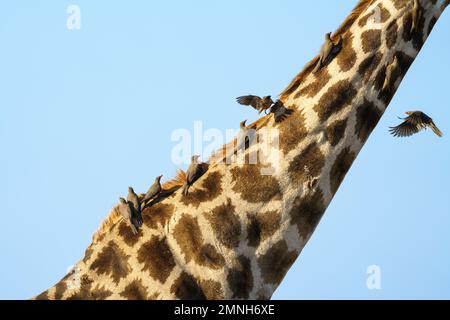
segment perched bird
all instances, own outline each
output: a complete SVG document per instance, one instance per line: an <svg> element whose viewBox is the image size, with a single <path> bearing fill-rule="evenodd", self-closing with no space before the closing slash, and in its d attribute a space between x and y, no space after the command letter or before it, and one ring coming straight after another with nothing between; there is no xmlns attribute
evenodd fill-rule
<svg viewBox="0 0 450 320"><path fill-rule="evenodd" d="M250 140L253 140L253 136L254 132L253 130L256 130L256 127L248 128L247 128L246 124L247 120L245 120L240 123L240 128L236 138L237 142L236 151L240 150L244 150L248 148L250 144Z"/></svg>
<svg viewBox="0 0 450 320"><path fill-rule="evenodd" d="M120 200L118 207L120 213L124 219L126 221L130 224L133 234L137 234L138 232L138 227L132 222L133 210L131 204L121 197Z"/></svg>
<svg viewBox="0 0 450 320"><path fill-rule="evenodd" d="M286 108L283 103L279 100L277 100L270 110L270 112L274 114L275 122L278 123L284 121L289 115L293 113L293 110Z"/></svg>
<svg viewBox="0 0 450 320"><path fill-rule="evenodd" d="M259 111L259 115L260 114L264 111L269 109L274 103L271 97L272 96L265 96L262 98L258 96L250 95L246 95L248 96L242 96L237 98L237 102L242 105L251 106L255 109Z"/></svg>
<svg viewBox="0 0 450 320"><path fill-rule="evenodd" d="M199 160L200 155L193 155L191 159L191 163L186 173L186 178L185 182L183 186L183 192L182 190L183 195L187 195L189 190L189 187L198 179L199 179L204 172L204 164L200 163Z"/></svg>
<svg viewBox="0 0 450 320"><path fill-rule="evenodd" d="M443 135L441 131L437 127L431 118L424 113L420 111L416 111L412 112L405 112L409 116L405 118L399 118L405 121L399 125L395 127L390 127L390 133L397 137L405 137L410 136L417 133L422 130L430 127L437 136L442 137Z"/></svg>
<svg viewBox="0 0 450 320"><path fill-rule="evenodd" d="M322 45L319 56L319 59L312 73L316 73L335 57L342 47L343 40L342 35L340 38L338 42L339 43L334 43L331 38L331 32L326 34L325 35L325 43Z"/></svg>
<svg viewBox="0 0 450 320"><path fill-rule="evenodd" d="M393 62L388 65L386 69L385 80L383 84L382 91L385 91L392 83L394 76L395 72L397 71L399 66L399 62L397 56L395 56Z"/></svg>
<svg viewBox="0 0 450 320"><path fill-rule="evenodd" d="M142 226L142 219L140 202L137 195L132 187L128 187L128 195L127 200L130 205L131 205L132 209L132 214L131 218L132 222L135 221L135 222L138 226L138 227Z"/></svg>
<svg viewBox="0 0 450 320"><path fill-rule="evenodd" d="M411 33L416 33L418 30L419 20L421 19L421 15L422 13L420 5L419 0L414 0L413 8L412 13L412 18Z"/></svg>
<svg viewBox="0 0 450 320"><path fill-rule="evenodd" d="M150 186L142 201L142 206L144 206L146 202L151 200L155 198L161 193L162 189L160 181L162 177L162 175L155 177L154 183Z"/></svg>

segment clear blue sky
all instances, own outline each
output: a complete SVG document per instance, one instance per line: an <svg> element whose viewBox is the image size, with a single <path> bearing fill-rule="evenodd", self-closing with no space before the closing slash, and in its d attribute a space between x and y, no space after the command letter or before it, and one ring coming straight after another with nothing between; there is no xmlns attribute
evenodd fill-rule
<svg viewBox="0 0 450 320"><path fill-rule="evenodd" d="M18 1L3 2L0 17L1 52L0 57L0 139L2 154L0 161L0 200L2 204L0 242L0 298L22 299L38 293L57 282L82 255L94 231L120 195L126 193L128 184L143 192L157 174L173 175L177 167L170 160L172 131L179 128L192 129L194 120L202 120L205 128L232 129L244 118L255 119L254 113L237 106L233 99L240 94L278 94L320 47L324 33L335 29L357 2L348 0L333 4L328 0L304 1L285 0L171 1ZM450 187L450 118L448 78L450 65L448 61L450 18L448 11L441 19L381 121L355 163L312 238L274 296L278 299L341 298L450 298ZM410 109L422 109L434 118L445 135L441 140L428 131L407 140L392 139L386 128L399 122L396 117ZM81 30L66 29L66 8L71 3L81 7ZM368 265L379 265L382 271L381 290L368 291L366 284Z"/></svg>

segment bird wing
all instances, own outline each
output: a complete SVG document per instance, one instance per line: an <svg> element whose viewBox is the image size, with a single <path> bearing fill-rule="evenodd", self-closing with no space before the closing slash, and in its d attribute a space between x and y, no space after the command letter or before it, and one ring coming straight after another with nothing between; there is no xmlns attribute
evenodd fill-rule
<svg viewBox="0 0 450 320"><path fill-rule="evenodd" d="M257 96L252 95L248 95L246 96L242 96L237 98L237 102L242 105L244 105L251 106L257 110L261 110L262 108L263 102L261 98Z"/></svg>
<svg viewBox="0 0 450 320"><path fill-rule="evenodd" d="M417 133L421 130L418 126L413 123L409 121L405 121L399 125L395 127L391 127L389 131L393 136L398 137L407 137Z"/></svg>

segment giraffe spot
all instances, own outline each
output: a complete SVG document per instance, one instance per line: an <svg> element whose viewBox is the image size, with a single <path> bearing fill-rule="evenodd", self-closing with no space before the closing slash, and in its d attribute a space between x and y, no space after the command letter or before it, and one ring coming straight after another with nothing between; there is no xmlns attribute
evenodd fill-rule
<svg viewBox="0 0 450 320"><path fill-rule="evenodd" d="M111 296L112 292L104 288L97 285L95 288L92 288L92 284L90 283L86 283L88 284L82 284L79 290L78 290L67 298L67 300L104 300Z"/></svg>
<svg viewBox="0 0 450 320"><path fill-rule="evenodd" d="M356 114L356 119L355 132L361 141L365 142L371 133L378 123L382 115L381 111L379 111L377 107L371 102L364 99L363 104L358 107Z"/></svg>
<svg viewBox="0 0 450 320"><path fill-rule="evenodd" d="M294 183L302 183L308 180L312 176L314 177L319 175L325 164L325 159L324 155L315 142L313 142L306 147L302 152L293 159L289 165L289 170L290 176ZM307 167L309 171L309 174L304 168Z"/></svg>
<svg viewBox="0 0 450 320"><path fill-rule="evenodd" d="M200 281L200 286L207 300L223 300L224 298L224 294L220 283L210 280L206 280L204 281Z"/></svg>
<svg viewBox="0 0 450 320"><path fill-rule="evenodd" d="M295 110L293 114L292 114L281 124L279 128L280 132L280 137L279 146L283 153L286 154L292 150L307 136L308 132L305 126L305 118L301 111Z"/></svg>
<svg viewBox="0 0 450 320"><path fill-rule="evenodd" d="M162 203L158 203L154 205L145 209L142 214L143 222L148 228L153 229L157 229L159 224L160 227L166 227L167 223L172 216L174 211L174 206L170 204Z"/></svg>
<svg viewBox="0 0 450 320"><path fill-rule="evenodd" d="M383 23L387 21L390 17L391 16L389 11L380 3L378 6L369 13L360 19L358 25L361 27L367 26L366 25L370 18L372 23L374 23L376 18L377 19L378 19L377 14L380 13L380 17L379 15L380 20L379 22Z"/></svg>
<svg viewBox="0 0 450 320"><path fill-rule="evenodd" d="M231 169L232 179L234 183L232 190L240 194L241 198L246 201L251 203L266 202L281 199L281 193L278 181L272 175L262 175L261 172L262 166L259 164L248 164Z"/></svg>
<svg viewBox="0 0 450 320"><path fill-rule="evenodd" d="M119 294L123 297L128 300L147 300L147 289L142 285L141 281L140 281L136 279L126 286L122 292Z"/></svg>
<svg viewBox="0 0 450 320"><path fill-rule="evenodd" d="M345 147L340 153L337 157L331 169L330 174L330 188L333 195L337 191L340 185L345 177L353 162L357 155L352 151L351 151L349 147Z"/></svg>
<svg viewBox="0 0 450 320"><path fill-rule="evenodd" d="M63 280L61 281L55 285L55 295L54 299L56 300L60 300L64 297L63 296L67 289L67 284Z"/></svg>
<svg viewBox="0 0 450 320"><path fill-rule="evenodd" d="M393 0L394 5L396 8L397 9L401 9L405 7L410 0Z"/></svg>
<svg viewBox="0 0 450 320"><path fill-rule="evenodd" d="M437 22L437 18L436 17L432 17L429 23L428 29L427 31L427 35L431 34L432 31L434 27Z"/></svg>
<svg viewBox="0 0 450 320"><path fill-rule="evenodd" d="M338 64L343 72L347 72L348 71L354 66L356 62L357 56L352 44L353 40L353 35L348 33L346 33L346 34L343 38L343 40L345 44L337 56L337 60Z"/></svg>
<svg viewBox="0 0 450 320"><path fill-rule="evenodd" d="M118 246L117 244L110 240L107 245L102 250L98 255L95 261L90 265L91 270L95 271L99 274L104 274L112 277L112 279L117 285L121 279L126 277L130 271L130 267L128 263L129 256L124 253Z"/></svg>
<svg viewBox="0 0 450 320"><path fill-rule="evenodd" d="M311 83L307 85L303 88L298 91L294 97L294 98L298 98L301 96L305 96L311 98L315 96L327 85L331 78L331 76L326 68L323 68L320 70L320 74L317 75Z"/></svg>
<svg viewBox="0 0 450 320"><path fill-rule="evenodd" d="M48 291L49 290L45 291L35 297L34 296L34 300L49 300Z"/></svg>
<svg viewBox="0 0 450 320"><path fill-rule="evenodd" d="M249 214L248 217L247 231L248 245L249 246L257 248L260 244L275 233L281 222L281 212L277 211L269 211L262 213L258 212L255 214Z"/></svg>
<svg viewBox="0 0 450 320"><path fill-rule="evenodd" d="M96 287L91 290L91 295L94 300L104 300L111 296L113 293L110 291L98 285Z"/></svg>
<svg viewBox="0 0 450 320"><path fill-rule="evenodd" d="M417 29L414 33L412 30L413 20L412 10L404 17L403 26L404 26L403 33L403 38L405 42L412 41L412 45L416 50L420 50L424 43L423 39L424 37L425 21L426 23L424 14L418 19ZM419 1L419 6L424 10L422 6L421 6Z"/></svg>
<svg viewBox="0 0 450 320"><path fill-rule="evenodd" d="M281 240L275 244L267 250L267 252L258 258L258 264L261 270L261 274L265 282L276 285L280 283L284 277L286 273L296 259L298 255L295 251L289 251L285 240Z"/></svg>
<svg viewBox="0 0 450 320"><path fill-rule="evenodd" d="M156 280L163 284L167 279L171 273L176 264L173 256L169 246L168 246L166 238L161 239L154 235L148 242L144 243L138 251L137 259L140 263L144 265L141 271L148 271L151 277Z"/></svg>
<svg viewBox="0 0 450 320"><path fill-rule="evenodd" d="M170 289L171 293L181 300L205 300L206 297L203 291L199 285L196 281L196 279L186 272L182 272L175 282L173 284Z"/></svg>
<svg viewBox="0 0 450 320"><path fill-rule="evenodd" d="M229 270L227 278L227 282L232 293L231 299L248 299L249 295L253 288L254 283L253 280L253 275L252 275L250 259L242 255L237 258L237 259L233 268Z"/></svg>
<svg viewBox="0 0 450 320"><path fill-rule="evenodd" d="M381 61L382 56L379 52L375 54L371 55L362 61L359 67L358 68L358 72L361 76L365 85L370 79L370 78L375 70L379 65Z"/></svg>
<svg viewBox="0 0 450 320"><path fill-rule="evenodd" d="M130 226L124 221L123 220L119 223L118 228L118 232L126 244L130 246L134 246L139 240L142 236L142 232L139 232L139 233L135 235L132 230Z"/></svg>
<svg viewBox="0 0 450 320"><path fill-rule="evenodd" d="M218 240L221 244L230 249L234 248L238 246L241 233L241 226L240 222L238 218L235 214L235 208L232 204L230 199L228 197L227 202L215 208L209 213L204 215L211 225Z"/></svg>
<svg viewBox="0 0 450 320"><path fill-rule="evenodd" d="M362 48L365 53L370 53L378 50L378 49L381 45L381 30L377 30L374 29L363 32L361 36L361 40Z"/></svg>
<svg viewBox="0 0 450 320"><path fill-rule="evenodd" d="M333 147L337 145L342 139L344 135L347 125L347 119L343 119L345 120L338 120L329 125L326 129L326 138L327 140Z"/></svg>
<svg viewBox="0 0 450 320"><path fill-rule="evenodd" d="M198 207L201 203L213 200L222 193L222 189L221 185L222 181L222 174L217 171L213 172L210 172L207 176L202 182L200 186L194 184L195 188L191 187L188 195L182 197L180 201L186 205L192 204L193 206Z"/></svg>
<svg viewBox="0 0 450 320"><path fill-rule="evenodd" d="M397 43L398 33L398 28L397 21L395 20L388 25L386 32L386 44L389 49L392 49L395 45Z"/></svg>
<svg viewBox="0 0 450 320"><path fill-rule="evenodd" d="M204 240L202 234L197 218L192 218L184 214L180 219L174 229L173 234L185 257L186 263L188 263L193 259L197 264L214 269L218 269L224 266L225 262L224 258L217 251L211 244L204 244Z"/></svg>
<svg viewBox="0 0 450 320"><path fill-rule="evenodd" d="M351 83L347 80L341 80L335 84L323 95L314 109L318 114L320 120L323 121L327 120L331 115L341 110L345 107L351 104L352 100L356 96L357 92Z"/></svg>
<svg viewBox="0 0 450 320"><path fill-rule="evenodd" d="M294 201L293 206L290 212L291 220L291 224L296 226L300 235L303 239L307 239L313 232L318 224L326 208L324 202L323 193L319 188L313 193L308 193L305 197L298 196Z"/></svg>

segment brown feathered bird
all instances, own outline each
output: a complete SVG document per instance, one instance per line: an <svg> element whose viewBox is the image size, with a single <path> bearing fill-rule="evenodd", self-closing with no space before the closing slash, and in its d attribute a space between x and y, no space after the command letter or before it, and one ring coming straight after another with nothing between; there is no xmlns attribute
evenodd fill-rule
<svg viewBox="0 0 450 320"><path fill-rule="evenodd" d="M417 133L424 129L428 127L432 129L435 134L440 137L443 136L442 132L438 129L433 120L429 116L424 113L420 111L411 111L406 113L408 116L405 118L399 118L405 121L399 125L395 127L390 127L390 133L396 137L407 137Z"/></svg>
<svg viewBox="0 0 450 320"><path fill-rule="evenodd" d="M242 105L251 106L255 109L259 111L259 114L266 110L268 110L274 103L274 102L271 97L272 96L265 96L262 98L258 96L250 95L246 95L248 96L242 96L237 98L237 102Z"/></svg>

